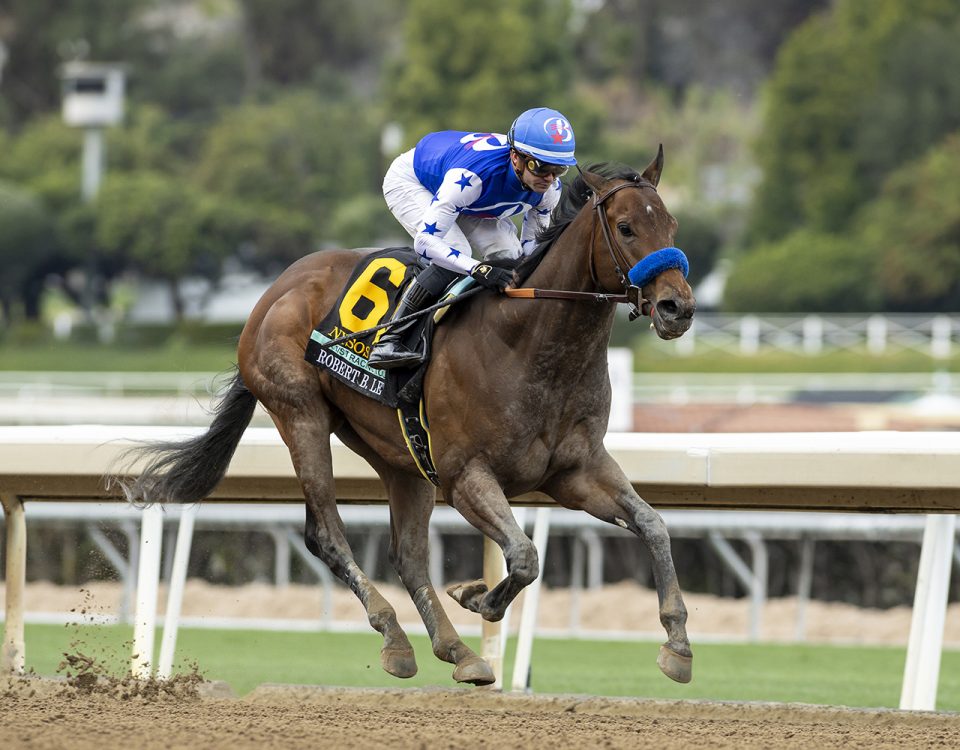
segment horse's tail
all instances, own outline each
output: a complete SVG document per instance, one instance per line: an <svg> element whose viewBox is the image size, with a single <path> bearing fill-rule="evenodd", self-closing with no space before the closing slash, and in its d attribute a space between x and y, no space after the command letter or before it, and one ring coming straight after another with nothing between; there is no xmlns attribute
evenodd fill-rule
<svg viewBox="0 0 960 750"><path fill-rule="evenodd" d="M143 506L155 503L187 503L198 502L210 495L224 475L237 446L254 413L257 399L247 388L237 371L229 385L221 395L214 408L214 419L208 430L201 435L181 442L161 441L149 443L131 449L124 457L132 459L148 456L148 462L135 478L118 481L130 503Z"/></svg>

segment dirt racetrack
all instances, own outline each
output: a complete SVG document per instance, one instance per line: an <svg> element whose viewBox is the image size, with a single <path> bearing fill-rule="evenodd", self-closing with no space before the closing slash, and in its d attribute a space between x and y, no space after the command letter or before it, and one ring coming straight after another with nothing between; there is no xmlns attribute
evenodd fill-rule
<svg viewBox="0 0 960 750"><path fill-rule="evenodd" d="M230 697L225 685L189 683L141 691L127 687L102 695L95 686L70 687L62 681L22 678L0 683L0 750L23 748L93 749L132 748L451 748L657 748L662 750L700 748L960 748L960 714L836 708L796 704L734 703L501 694L483 689L409 689L371 690L263 685L241 699ZM320 599L315 592L259 586L223 590L193 581L184 609L202 617L206 610L236 616L265 611L290 618L320 616ZM810 603L810 633L823 641L827 635L860 642L904 643L910 611L881 613ZM583 594L583 624L624 629L624 619L655 622L656 595L626 584ZM30 604L38 610L62 611L93 600L99 608L112 612L120 596L117 584L93 586L91 594L44 584L29 586ZM716 633L743 634L746 621L745 603L690 597L691 610ZM767 637L788 637L793 628L793 605L769 602L764 622ZM560 625L568 615L567 592L547 592L545 613L554 612L555 622L546 616L544 625ZM357 602L345 593L333 602L337 619L350 621ZM948 628L950 640L956 640L960 631ZM407 606L396 591L391 601Z"/></svg>
<svg viewBox="0 0 960 750"><path fill-rule="evenodd" d="M53 682L21 679L0 684L4 710L0 716L0 747L108 750L112 748L369 748L624 748L655 747L663 750L697 748L943 748L960 746L960 715L879 710L834 709L801 705L654 701L566 696L504 695L484 690L365 690L264 685L243 699L162 693L149 699L95 694Z"/></svg>

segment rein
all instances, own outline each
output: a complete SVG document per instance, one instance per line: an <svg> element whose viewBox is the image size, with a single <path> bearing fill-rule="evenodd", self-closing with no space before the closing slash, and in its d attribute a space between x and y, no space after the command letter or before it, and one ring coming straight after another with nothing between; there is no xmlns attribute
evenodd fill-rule
<svg viewBox="0 0 960 750"><path fill-rule="evenodd" d="M615 271L626 293L622 294L601 293L531 288L508 289L503 293L509 298L540 299L546 298L572 300L590 300L600 302L629 303L633 305L631 320L640 314L644 300L640 295L638 288L631 284L621 266L629 264L626 257L614 239L607 219L604 204L610 196L622 189L630 187L640 189L647 187L656 190L655 185L644 179L619 184L600 196L594 193L593 206L613 262ZM589 266L592 280L596 286L600 286L593 258L593 240L596 224L594 224L591 233Z"/></svg>
<svg viewBox="0 0 960 750"><path fill-rule="evenodd" d="M600 302L628 303L628 296L624 294L596 293L588 292L531 288L509 288L504 290L504 295L510 298L525 299L540 299L547 298L571 300L590 300Z"/></svg>

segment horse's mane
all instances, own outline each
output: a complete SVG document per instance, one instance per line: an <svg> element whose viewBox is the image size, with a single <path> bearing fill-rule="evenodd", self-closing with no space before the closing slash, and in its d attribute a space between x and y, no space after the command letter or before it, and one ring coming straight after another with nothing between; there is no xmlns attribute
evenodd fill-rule
<svg viewBox="0 0 960 750"><path fill-rule="evenodd" d="M551 222L547 227L539 232L536 238L538 245L534 252L522 260L517 269L517 276L523 281L538 266L545 254L567 227L579 213L593 192L583 178L582 173L578 173L571 184L564 183L558 204L551 214ZM586 166L583 170L607 179L623 179L637 182L643 178L634 168L617 162L604 162Z"/></svg>

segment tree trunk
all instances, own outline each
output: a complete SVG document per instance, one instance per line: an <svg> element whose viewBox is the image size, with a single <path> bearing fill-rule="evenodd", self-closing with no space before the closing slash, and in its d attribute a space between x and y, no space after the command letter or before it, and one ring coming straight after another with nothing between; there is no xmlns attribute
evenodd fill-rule
<svg viewBox="0 0 960 750"><path fill-rule="evenodd" d="M180 292L179 279L167 279L169 287L171 300L173 306L175 322L179 324L184 320L184 301Z"/></svg>

